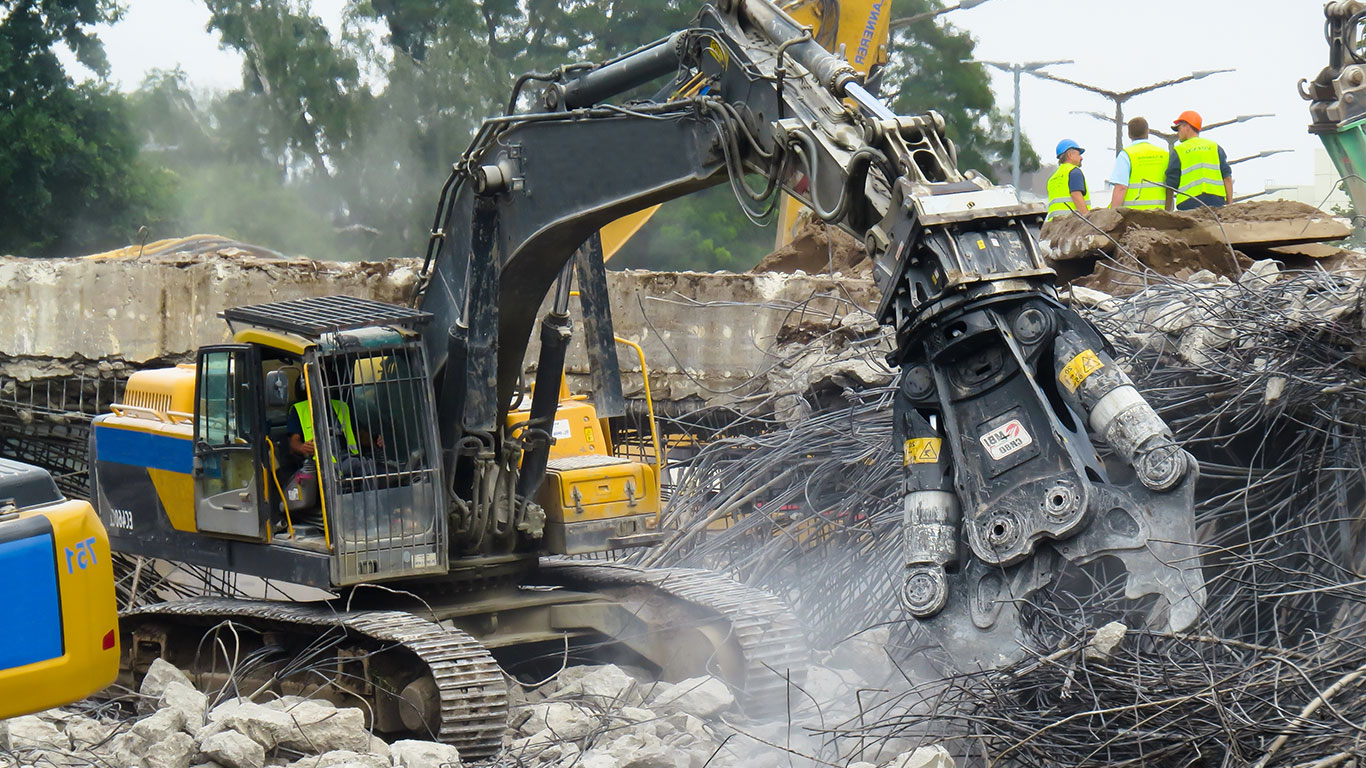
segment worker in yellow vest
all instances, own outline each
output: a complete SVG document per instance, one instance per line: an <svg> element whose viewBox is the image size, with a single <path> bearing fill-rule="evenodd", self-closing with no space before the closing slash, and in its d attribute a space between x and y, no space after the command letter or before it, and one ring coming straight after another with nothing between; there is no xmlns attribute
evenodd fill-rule
<svg viewBox="0 0 1366 768"><path fill-rule="evenodd" d="M1074 140L1064 139L1057 144L1056 153L1059 163L1058 168L1048 181L1047 190L1049 201L1047 219L1051 220L1057 217L1067 215L1070 210L1085 214L1090 211L1090 200L1085 177L1081 170L1083 150Z"/></svg>
<svg viewBox="0 0 1366 768"><path fill-rule="evenodd" d="M316 452L314 440L315 434L309 402L305 400L295 403L290 414L287 429L290 436L290 450L297 455L307 458L313 457ZM356 437L352 423L350 407L343 401L332 398L330 405L340 427L348 452L352 455L360 455L360 445Z"/></svg>
<svg viewBox="0 0 1366 768"><path fill-rule="evenodd" d="M1166 200L1165 178L1171 154L1167 147L1154 142L1149 137L1149 123L1144 117L1136 117L1128 122L1128 135L1131 141L1117 156L1109 181L1112 185L1111 208L1127 207L1136 209L1159 210L1165 208Z"/></svg>
<svg viewBox="0 0 1366 768"><path fill-rule="evenodd" d="M1225 151L1214 142L1201 137L1202 117L1194 111L1186 111L1179 116L1172 127L1178 137L1170 156L1166 177L1166 209L1187 210L1224 206L1233 199L1233 175Z"/></svg>

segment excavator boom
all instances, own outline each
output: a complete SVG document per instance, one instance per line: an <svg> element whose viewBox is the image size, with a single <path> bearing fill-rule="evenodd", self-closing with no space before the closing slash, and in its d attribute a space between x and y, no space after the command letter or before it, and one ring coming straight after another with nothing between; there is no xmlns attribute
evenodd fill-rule
<svg viewBox="0 0 1366 768"><path fill-rule="evenodd" d="M499 430L514 400L538 309L554 286L556 299L542 324L535 393L556 391L563 367L569 279L577 269L581 294L602 294L601 252L592 234L622 216L707 187L729 183L739 203L760 216L785 193L865 242L882 296L877 316L895 332L896 348L888 360L901 369L895 427L904 446L907 613L954 651L965 668L994 666L1017 656L1027 644L1018 612L1020 599L1042 589L1061 566L1115 557L1127 567L1129 596L1157 595L1166 600L1169 629L1193 623L1205 596L1193 542L1192 498L1196 466L1107 352L1106 342L1089 323L1057 300L1052 275L1034 243L1043 207L1021 203L1014 190L959 170L940 115L897 116L864 87L863 75L770 0L730 0L704 7L692 26L629 55L550 83L540 110L489 119L456 165L439 206L419 303L446 332L426 334L427 355L441 374L437 405L452 492L482 520L495 505L472 481L521 460L518 494L535 487L550 442L542 439L554 415L553 399L532 403L527 439ZM613 97L668 75L678 83L706 80L706 90L660 102L614 104ZM1091 444L1091 433L1109 443L1118 460L1107 466ZM583 306L590 325L611 327L605 306ZM589 338L589 359L602 359L604 350Z"/></svg>

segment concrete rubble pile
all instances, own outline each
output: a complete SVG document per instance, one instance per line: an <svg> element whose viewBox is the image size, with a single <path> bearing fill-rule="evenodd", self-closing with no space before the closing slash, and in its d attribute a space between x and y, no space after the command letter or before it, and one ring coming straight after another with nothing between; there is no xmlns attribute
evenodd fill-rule
<svg viewBox="0 0 1366 768"><path fill-rule="evenodd" d="M791 722L767 723L746 720L728 686L714 677L700 677L671 684L650 680L640 672L611 665L571 667L537 687L513 686L513 702L502 752L490 764L568 768L763 768L807 764L820 748L804 732L857 713L856 691L886 683L892 670L876 640L862 639L836 650L827 660L832 666L812 666ZM138 768L460 768L462 764L457 748L431 741L401 740L389 743L369 733L362 710L301 697L213 698L195 689L187 673L157 659L138 690L135 715L120 716L118 707L93 701L0 722L0 765L102 766ZM842 763L865 768L953 768L954 761L942 747L921 745L902 739L863 748L852 742Z"/></svg>
<svg viewBox="0 0 1366 768"><path fill-rule="evenodd" d="M1129 295L1155 283L1154 277L1171 277L1182 281L1203 272L1236 280L1254 261L1273 259L1292 269L1362 270L1366 264L1361 256L1331 244L1352 234L1348 224L1306 204L1283 201L1251 201L1216 209L1180 212L1122 209L1099 209L1085 216L1066 216L1047 221L1042 230L1046 254L1063 281L1117 295Z"/></svg>
<svg viewBox="0 0 1366 768"><path fill-rule="evenodd" d="M840 229L811 218L804 218L797 227L791 242L778 248L763 259L752 271L758 273L772 272L776 273L839 274L854 277L872 277L872 263L866 257L866 250L858 240Z"/></svg>

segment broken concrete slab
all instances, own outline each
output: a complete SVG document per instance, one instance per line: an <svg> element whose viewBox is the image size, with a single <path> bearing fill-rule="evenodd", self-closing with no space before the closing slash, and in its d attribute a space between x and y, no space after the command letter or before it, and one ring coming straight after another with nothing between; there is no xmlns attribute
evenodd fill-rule
<svg viewBox="0 0 1366 768"><path fill-rule="evenodd" d="M1220 246L1236 249L1250 246L1277 247L1342 240L1351 234L1350 227L1342 221L1307 204L1285 201L1249 201L1220 208L1190 212L1173 212L1125 209L1099 209L1084 217L1060 217L1046 223L1041 235L1049 244L1049 257L1059 261L1091 257L1099 252L1113 255L1120 252L1119 243L1127 232L1136 229L1154 230L1169 236L1189 247Z"/></svg>

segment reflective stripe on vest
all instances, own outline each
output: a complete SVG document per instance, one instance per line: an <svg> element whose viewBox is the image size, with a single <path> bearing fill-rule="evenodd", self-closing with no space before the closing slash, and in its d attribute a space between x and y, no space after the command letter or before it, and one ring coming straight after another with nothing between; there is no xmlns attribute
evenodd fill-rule
<svg viewBox="0 0 1366 768"><path fill-rule="evenodd" d="M354 455L358 455L360 451L352 426L350 410L345 402L333 399L331 405L333 411L341 425L349 452ZM295 404L294 408L300 422L304 443L314 440L314 432L310 409L307 400Z"/></svg>
<svg viewBox="0 0 1366 768"><path fill-rule="evenodd" d="M1130 167L1130 175L1124 202L1125 207L1140 209L1161 209L1165 207L1166 189L1164 185L1170 154L1168 150L1145 141L1133 143L1122 151L1128 156Z"/></svg>
<svg viewBox="0 0 1366 768"><path fill-rule="evenodd" d="M1048 182L1047 188L1049 203L1047 219L1051 219L1077 209L1072 199L1070 189L1070 172L1079 167L1065 162L1061 163ZM1084 186L1083 197L1089 210L1090 206L1089 190Z"/></svg>
<svg viewBox="0 0 1366 768"><path fill-rule="evenodd" d="M1180 162L1181 174L1175 201L1179 204L1192 197L1209 194L1220 198L1225 198L1225 191L1220 164L1218 144L1210 140L1196 137L1186 141L1177 143L1174 148Z"/></svg>

